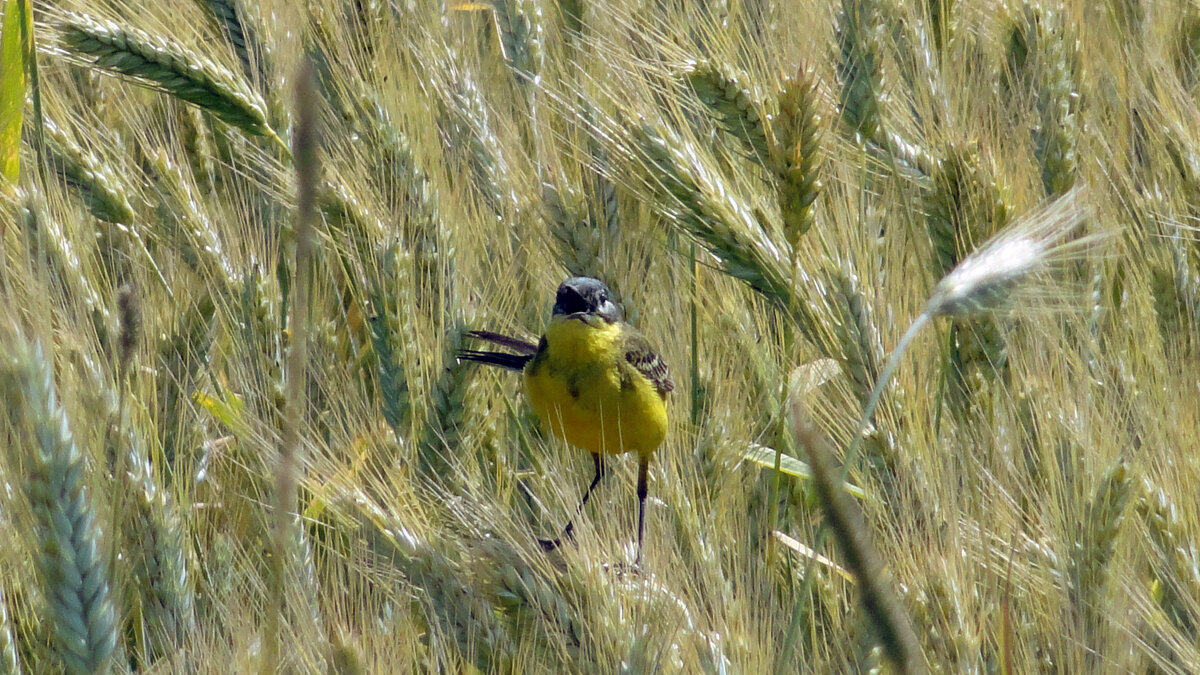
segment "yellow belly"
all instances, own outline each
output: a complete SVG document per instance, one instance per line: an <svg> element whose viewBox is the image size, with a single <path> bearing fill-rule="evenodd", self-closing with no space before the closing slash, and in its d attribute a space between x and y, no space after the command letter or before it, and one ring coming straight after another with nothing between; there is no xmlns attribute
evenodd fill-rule
<svg viewBox="0 0 1200 675"><path fill-rule="evenodd" d="M632 452L650 454L660 445L666 435L667 421L665 402L649 381L626 362L620 340L620 324L589 325L577 320L570 319L552 323L546 334L546 354L530 362L525 371L526 392L534 412L551 432L571 444L594 454Z"/></svg>

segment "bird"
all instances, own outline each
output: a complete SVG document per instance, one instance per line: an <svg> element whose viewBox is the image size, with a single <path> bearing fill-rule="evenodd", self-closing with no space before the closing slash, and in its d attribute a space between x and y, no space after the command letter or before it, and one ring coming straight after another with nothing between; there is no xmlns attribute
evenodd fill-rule
<svg viewBox="0 0 1200 675"><path fill-rule="evenodd" d="M506 348L511 352L462 349L457 358L523 373L524 392L536 417L553 435L591 454L595 474L559 538L538 541L546 552L552 551L573 537L574 521L606 474L606 455L636 452L638 459L638 506L636 566L640 566L645 517L649 463L652 456L665 439L668 427L667 396L675 387L667 365L644 335L626 322L610 288L597 278L580 276L567 279L557 289L550 323L536 345L526 340L484 330L470 331L465 335Z"/></svg>

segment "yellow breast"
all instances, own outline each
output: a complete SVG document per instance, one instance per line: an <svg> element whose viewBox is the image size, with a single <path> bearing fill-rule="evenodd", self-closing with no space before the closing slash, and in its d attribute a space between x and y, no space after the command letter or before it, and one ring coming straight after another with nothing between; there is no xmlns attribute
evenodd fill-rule
<svg viewBox="0 0 1200 675"><path fill-rule="evenodd" d="M667 419L665 403L650 381L626 361L621 337L624 324L597 321L593 325L576 319L557 318L545 334L546 348L526 366L524 377L527 396L535 413L555 435L576 446L595 454L628 452L651 453L660 445L666 435Z"/></svg>

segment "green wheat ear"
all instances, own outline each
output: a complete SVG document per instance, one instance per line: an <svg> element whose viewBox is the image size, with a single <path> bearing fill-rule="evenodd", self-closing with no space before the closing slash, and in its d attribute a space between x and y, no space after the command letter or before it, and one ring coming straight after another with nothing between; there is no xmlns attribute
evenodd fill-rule
<svg viewBox="0 0 1200 675"><path fill-rule="evenodd" d="M822 186L820 181L821 161L820 153L821 117L819 113L816 82L810 72L802 67L794 77L788 79L779 97L779 111L774 123L775 130L772 163L779 182L779 203L786 233L794 252L802 235L811 228L814 221L813 206Z"/></svg>
<svg viewBox="0 0 1200 675"><path fill-rule="evenodd" d="M539 4L530 0L498 0L493 3L494 14L504 57L518 83L524 86L533 86L540 80L545 58L542 45L544 40L541 22L541 10Z"/></svg>
<svg viewBox="0 0 1200 675"><path fill-rule="evenodd" d="M1194 642L1200 623L1194 598L1200 597L1200 560L1196 543L1188 535L1180 509L1163 489L1152 482L1149 477L1142 477L1141 495L1137 499L1136 511L1145 523L1146 535L1152 546L1151 585L1150 593L1175 629L1188 640Z"/></svg>
<svg viewBox="0 0 1200 675"><path fill-rule="evenodd" d="M97 218L105 222L129 225L134 222L135 215L127 194L127 188L111 169L113 165L85 150L49 117L44 117L44 131L54 170L70 185L78 190L89 210Z"/></svg>
<svg viewBox="0 0 1200 675"><path fill-rule="evenodd" d="M1074 185L1078 171L1078 151L1080 128L1078 101L1079 44L1076 35L1059 13L1046 8L1026 5L1020 15L1010 21L1007 60L1012 79L1007 80L1008 86L1032 100L1038 117L1033 135L1036 156L1041 166L1043 184L1048 196L1063 193Z"/></svg>
<svg viewBox="0 0 1200 675"><path fill-rule="evenodd" d="M239 0L202 0L202 4L206 5L219 32L223 35L235 52L244 74L248 79L253 79L256 56L257 37L252 26L245 21L245 10Z"/></svg>
<svg viewBox="0 0 1200 675"><path fill-rule="evenodd" d="M136 82L204 108L223 121L254 135L276 137L268 124L263 101L239 76L205 57L167 39L81 13L64 12L56 26L62 46L70 57L84 65L133 78Z"/></svg>
<svg viewBox="0 0 1200 675"><path fill-rule="evenodd" d="M55 653L68 673L93 674L107 668L116 644L116 619L110 596L111 580L91 497L86 490L86 462L72 435L70 422L55 393L52 366L39 347L9 333L0 368L0 387L9 403L8 412L12 427L29 431L23 437L34 446L26 453L28 470L27 492L36 524L37 551L36 562L56 639Z"/></svg>
<svg viewBox="0 0 1200 675"><path fill-rule="evenodd" d="M1117 537L1124 523L1131 490L1132 479L1125 459L1118 459L1103 475L1087 508L1087 519L1076 540L1071 563L1071 595L1076 613L1089 640L1097 640L1104 617L1102 610L1104 593L1110 574L1109 567L1115 553Z"/></svg>
<svg viewBox="0 0 1200 675"><path fill-rule="evenodd" d="M740 140L759 162L767 162L772 144L768 138L767 124L769 116L762 98L748 83L748 77L728 66L709 60L701 60L688 64L683 73L684 79L724 130Z"/></svg>
<svg viewBox="0 0 1200 675"><path fill-rule="evenodd" d="M842 118L848 129L864 140L875 138L881 127L881 113L884 107L883 80L883 45L885 40L883 24L880 19L878 9L871 0L842 0L836 30L839 58L837 70L841 86L840 99Z"/></svg>

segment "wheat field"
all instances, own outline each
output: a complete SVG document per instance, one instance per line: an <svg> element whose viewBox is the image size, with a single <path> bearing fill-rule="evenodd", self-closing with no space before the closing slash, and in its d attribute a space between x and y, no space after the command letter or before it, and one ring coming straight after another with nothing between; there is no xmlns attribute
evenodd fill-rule
<svg viewBox="0 0 1200 675"><path fill-rule="evenodd" d="M784 672L1187 673L1200 671L1200 115L1200 5L1193 1L773 0L497 0L493 2L190 0L181 2L4 0L0 42L0 440L0 673ZM622 456L578 520L574 543L548 554L537 544L569 518L593 468L588 456L539 428L515 375L456 361L475 329L536 339L549 320L555 286L574 274L601 277L672 368L671 431L652 461L643 564L634 568L636 458Z"/></svg>

